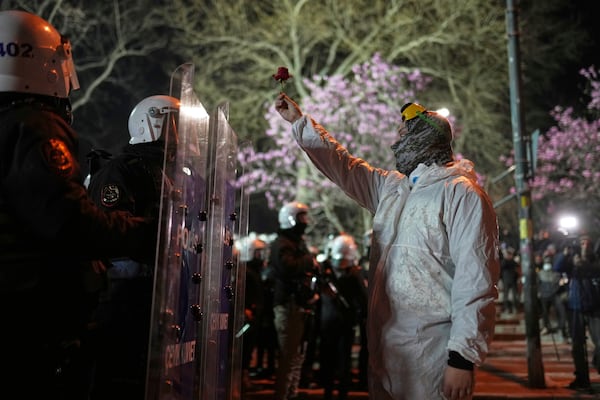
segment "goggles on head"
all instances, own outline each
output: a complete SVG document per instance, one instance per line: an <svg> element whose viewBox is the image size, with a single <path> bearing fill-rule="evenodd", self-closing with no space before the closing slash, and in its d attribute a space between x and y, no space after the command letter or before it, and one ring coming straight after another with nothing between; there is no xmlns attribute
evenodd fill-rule
<svg viewBox="0 0 600 400"><path fill-rule="evenodd" d="M403 106L401 110L402 120L404 122L411 120L417 117L421 119L426 123L441 133L445 132L433 119L428 117L426 114L428 112L426 108L421 105L417 103L408 103Z"/></svg>
<svg viewBox="0 0 600 400"><path fill-rule="evenodd" d="M409 104L405 105L401 111L402 120L403 122L414 119L415 118L420 114L422 114L427 111L426 108L421 105L417 103L407 103Z"/></svg>

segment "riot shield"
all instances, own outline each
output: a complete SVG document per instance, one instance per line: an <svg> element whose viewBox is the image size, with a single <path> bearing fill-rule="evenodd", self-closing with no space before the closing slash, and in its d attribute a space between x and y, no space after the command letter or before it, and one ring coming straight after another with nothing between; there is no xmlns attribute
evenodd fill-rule
<svg viewBox="0 0 600 400"><path fill-rule="evenodd" d="M167 136L164 166L164 172L155 273L146 396L147 399L198 399L199 377L197 365L197 353L198 333L202 324L201 289L203 246L206 241L206 200L207 196L206 173L209 126L209 115L193 92L193 80L194 68L192 64L183 64L173 74L171 84L171 96L181 99L177 133Z"/></svg>
<svg viewBox="0 0 600 400"><path fill-rule="evenodd" d="M180 109L176 139L166 143L164 177L156 261L146 398L150 400L179 399L226 400L240 398L241 345L236 340L235 329L244 305L238 290L245 285L245 275L241 275L233 254L233 239L239 228L247 228L247 206L244 212L244 220L241 224L235 209L237 190L235 185L237 154L237 137L228 122L228 106L220 106L210 117L193 91L194 65L184 63L172 74L171 95L180 99Z"/></svg>
<svg viewBox="0 0 600 400"><path fill-rule="evenodd" d="M242 368L242 362L245 333L251 328L245 316L246 276L246 263L236 259L237 268L233 275L233 287L235 290L233 302L234 311L233 326L231 341L231 345L230 380L231 380L230 389L227 399L232 400L241 398ZM239 224L236 238L242 239L248 237L249 209L249 196L245 191L244 187L238 187L239 203L239 213L238 218ZM238 162L237 170L239 175L243 175L245 166ZM250 146L251 142L245 142L238 145L238 149L244 146ZM260 323L260 321L255 321L255 323Z"/></svg>
<svg viewBox="0 0 600 400"><path fill-rule="evenodd" d="M239 222L236 210L236 195L235 178L237 158L237 137L228 122L228 107L224 105L217 108L211 115L210 128L208 174L209 206L207 256L203 278L205 314L209 322L202 326L202 344L200 352L201 399L206 400L239 398L241 354L234 354L233 350L234 326L235 316L243 312L243 304L237 299L235 286L244 285L244 281L236 281L237 265L233 256L233 242Z"/></svg>

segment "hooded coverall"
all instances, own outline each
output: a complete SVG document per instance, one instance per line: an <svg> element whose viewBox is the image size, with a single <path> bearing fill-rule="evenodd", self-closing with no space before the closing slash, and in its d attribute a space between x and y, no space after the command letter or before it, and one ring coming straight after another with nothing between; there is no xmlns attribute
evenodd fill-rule
<svg viewBox="0 0 600 400"><path fill-rule="evenodd" d="M479 366L484 361L493 337L495 322L495 304L499 274L497 218L490 199L478 184L472 162L463 159L444 166L420 164L409 176L396 172L372 167L365 161L352 155L307 114L294 122L292 129L294 137L316 167L349 196L374 215L369 277L368 339L369 349L369 396L374 400L402 399L444 399L441 389L449 351L456 351L465 359Z"/></svg>

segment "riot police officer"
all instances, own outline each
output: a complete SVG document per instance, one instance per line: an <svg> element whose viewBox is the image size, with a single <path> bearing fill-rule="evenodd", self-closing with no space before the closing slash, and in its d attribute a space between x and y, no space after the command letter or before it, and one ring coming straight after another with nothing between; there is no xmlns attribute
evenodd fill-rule
<svg viewBox="0 0 600 400"><path fill-rule="evenodd" d="M321 381L324 391L324 400L333 400L333 392L337 382L338 400L346 400L352 383L352 347L355 341L355 328L364 317L367 310L367 290L359 264L360 256L356 242L351 235L342 233L331 240L329 246L330 256L322 270L321 301L320 342L320 373Z"/></svg>
<svg viewBox="0 0 600 400"><path fill-rule="evenodd" d="M140 400L144 398L153 290L153 266L126 258L114 258L107 261L108 287L99 306L96 323L98 327L100 348L98 352L93 399L110 399L118 397ZM93 200L101 207L110 211L127 211L137 216L158 218L163 180L163 164L165 156L166 139L171 132L174 141L176 133L176 121L180 104L178 99L163 95L154 95L141 100L131 111L128 122L129 142L118 155L111 159L92 175L88 189ZM155 248L147 248L148 253L155 252Z"/></svg>
<svg viewBox="0 0 600 400"><path fill-rule="evenodd" d="M250 381L250 366L254 352L257 347L259 334L261 329L265 303L265 291L262 280L262 274L266 264L266 258L268 251L268 246L266 242L258 238L254 232L249 235L241 238L235 242L235 247L238 252L239 261L244 264L245 270L244 311L244 325L241 331L236 334L236 337L243 333L242 356L242 388L245 392L259 389ZM262 359L257 359L257 364L262 366Z"/></svg>
<svg viewBox="0 0 600 400"><path fill-rule="evenodd" d="M107 213L96 207L87 195L77 158L78 137L71 126L70 93L79 88L69 40L44 19L27 11L0 11L0 45L3 51L0 61L0 312L2 318L2 361L5 367L0 378L0 385L17 392L19 398L35 398L58 399L87 397L87 371L83 359L90 295L83 281L89 260L109 256L133 256L141 260L144 255L143 249L156 244L156 222L133 216L126 212Z"/></svg>
<svg viewBox="0 0 600 400"><path fill-rule="evenodd" d="M289 202L280 209L278 216L280 229L276 238L271 244L269 263L273 269L274 283L274 322L278 337L279 353L275 384L275 398L282 400L297 398L302 366L304 361L307 342L307 329L311 324L313 309L318 299L318 295L314 281L318 274L319 267L314 255L310 253L303 236L309 223L308 206L299 202Z"/></svg>

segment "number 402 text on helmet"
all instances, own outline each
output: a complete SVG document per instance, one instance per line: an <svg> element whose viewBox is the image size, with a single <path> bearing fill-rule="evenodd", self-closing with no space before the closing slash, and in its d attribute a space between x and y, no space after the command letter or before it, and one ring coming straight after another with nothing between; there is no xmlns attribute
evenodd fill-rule
<svg viewBox="0 0 600 400"><path fill-rule="evenodd" d="M70 40L63 36L49 23L37 15L22 11L14 10L0 11L0 92L12 92L48 96L62 98L68 98L72 90L79 90L79 84L72 57Z"/></svg>

